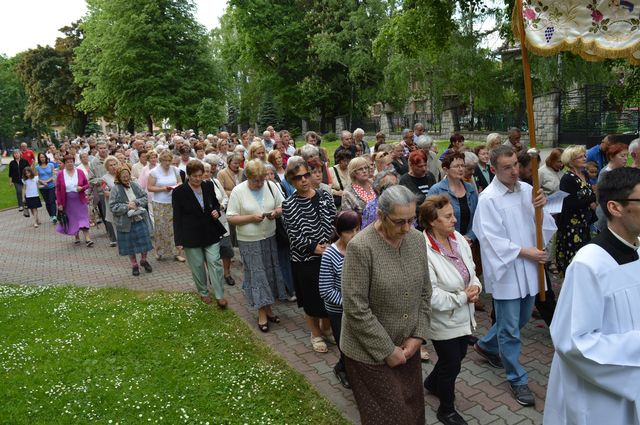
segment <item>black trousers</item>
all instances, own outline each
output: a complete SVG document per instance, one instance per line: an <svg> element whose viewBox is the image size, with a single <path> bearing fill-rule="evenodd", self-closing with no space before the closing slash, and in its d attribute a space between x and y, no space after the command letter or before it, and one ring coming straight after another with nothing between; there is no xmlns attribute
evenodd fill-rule
<svg viewBox="0 0 640 425"><path fill-rule="evenodd" d="M55 187L53 188L40 188L40 192L44 200L47 211L50 217L56 217L57 213L56 199L55 192Z"/></svg>
<svg viewBox="0 0 640 425"><path fill-rule="evenodd" d="M334 313L328 312L331 327L333 335L340 349L341 324L342 322L342 313ZM341 349L340 351L340 355L336 368L339 370L346 372L344 356Z"/></svg>
<svg viewBox="0 0 640 425"><path fill-rule="evenodd" d="M468 335L446 340L432 340L433 345L438 356L438 360L432 371L426 379L424 384L426 388L440 399L440 404L438 411L446 414L454 411L455 387L455 382L460 371L462 361L466 355L468 344Z"/></svg>

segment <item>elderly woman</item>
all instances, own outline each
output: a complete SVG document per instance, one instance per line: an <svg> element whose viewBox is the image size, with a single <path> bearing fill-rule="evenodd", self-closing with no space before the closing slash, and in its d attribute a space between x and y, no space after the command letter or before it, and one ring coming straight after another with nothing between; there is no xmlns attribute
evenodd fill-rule
<svg viewBox="0 0 640 425"><path fill-rule="evenodd" d="M349 162L348 168L351 184L344 190L343 195L341 210L353 210L361 214L365 206L376 198L369 176L369 161L361 157L356 157Z"/></svg>
<svg viewBox="0 0 640 425"><path fill-rule="evenodd" d="M108 207L110 194L111 190L115 184L116 173L120 169L122 165L118 159L114 156L109 156L104 160L104 165L106 172L102 177L102 186L105 199L105 226L111 247L115 247L117 244L117 238L113 223L113 214L110 208Z"/></svg>
<svg viewBox="0 0 640 425"><path fill-rule="evenodd" d="M563 170L563 164L561 160L563 149L555 148L550 152L542 166L538 169L540 187L541 187L547 196L556 192L559 190L560 180L564 174Z"/></svg>
<svg viewBox="0 0 640 425"><path fill-rule="evenodd" d="M431 325L429 336L438 355L438 361L424 383L425 388L441 400L436 417L445 424L458 425L466 424L463 418L456 412L454 404L455 392L455 382L461 368L461 363L466 354L469 338L475 326L474 313L474 302L478 300L481 284L476 275L471 249L464 236L455 230L456 219L449 197L445 195L436 195L428 198L420 207L420 221L423 227L428 253L429 274L432 288L431 309Z"/></svg>
<svg viewBox="0 0 640 425"><path fill-rule="evenodd" d="M362 149L363 154L367 154L371 153L370 148L367 142L364 140L365 132L362 128L357 128L353 133L354 143L356 146L359 145L363 148Z"/></svg>
<svg viewBox="0 0 640 425"><path fill-rule="evenodd" d="M463 181L465 169L465 157L464 153L454 152L443 158L442 163L443 170L447 178L442 180L430 189L428 195L430 196L434 195L445 194L449 196L456 220L455 227L458 232L462 234L469 243L477 239L472 229L473 219L478 201L478 194L474 187L470 184Z"/></svg>
<svg viewBox="0 0 640 425"><path fill-rule="evenodd" d="M391 154L392 156L392 164L397 173L401 176L405 174L409 171L407 157L404 156L404 148L402 144L393 145L393 149Z"/></svg>
<svg viewBox="0 0 640 425"><path fill-rule="evenodd" d="M559 189L569 194L563 201L562 211L557 222L558 228L556 235L557 240L556 249L556 266L559 273L563 275L576 252L591 240L590 226L595 220L596 196L588 181L588 177L584 170L587 161L586 156L586 150L584 146L570 146L563 151L561 158L562 162L567 166L568 170L561 179Z"/></svg>
<svg viewBox="0 0 640 425"><path fill-rule="evenodd" d="M351 182L348 170L348 165L352 157L350 152L346 150L341 151L336 153L335 158L336 164L329 169L332 193L336 207L338 210L341 206L344 189L349 186Z"/></svg>
<svg viewBox="0 0 640 425"><path fill-rule="evenodd" d="M392 157L388 152L384 151L380 151L372 154L371 157L374 162L375 166L374 175L382 171L387 170L390 168L393 169L392 163Z"/></svg>
<svg viewBox="0 0 640 425"><path fill-rule="evenodd" d="M496 133L490 133L486 138L486 147L489 152L495 148L496 147L502 145L502 142L500 134Z"/></svg>
<svg viewBox="0 0 640 425"><path fill-rule="evenodd" d="M308 166L302 161L294 161L290 160L287 169L287 180L296 188L296 193L283 202L284 223L290 242L292 271L298 306L304 309L306 322L311 332L311 343L314 351L323 353L328 351L325 340L336 343L330 331L330 326L324 304L319 292L319 274L322 255L327 247L333 232L333 226L336 212L334 203L330 193L314 189L311 180L311 173Z"/></svg>
<svg viewBox="0 0 640 425"><path fill-rule="evenodd" d="M175 188L182 184L179 169L172 165L173 157L172 153L168 150L164 150L159 156L160 165L155 167L149 174L147 186L147 190L153 194L153 199L152 206L154 214L154 240L157 259L162 260L164 256L173 256L176 261L183 262L186 260L176 249L174 243L174 227L173 223L174 215L172 205L172 193Z"/></svg>
<svg viewBox="0 0 640 425"><path fill-rule="evenodd" d="M217 175L218 180L222 183L226 194L229 196L234 187L238 185L241 181L241 178L243 174L243 170L240 166L243 160L243 158L239 155L234 154L227 157L227 167L219 171Z"/></svg>
<svg viewBox="0 0 640 425"><path fill-rule="evenodd" d="M132 269L133 276L140 276L139 266L143 267L147 273L152 273L152 268L147 259L147 254L152 248L150 233L150 221L147 209L147 194L137 183L131 180L131 172L126 168L122 168L117 171L115 183L109 198L109 207L113 214L115 227L117 231L119 255L129 257ZM136 254L140 254L140 265L137 261Z"/></svg>
<svg viewBox="0 0 640 425"><path fill-rule="evenodd" d="M226 231L220 220L220 206L212 181L203 181L204 169L202 162L192 159L187 165L186 172L188 179L186 184L179 185L173 192L172 200L173 220L173 233L176 247L183 247L198 292L203 302L207 304L213 303L207 284L207 273L219 308L224 308L228 305L224 297L224 285L220 257L219 242Z"/></svg>
<svg viewBox="0 0 640 425"><path fill-rule="evenodd" d="M373 183L373 188L377 197L366 205L362 213L362 223L361 227L364 228L376 221L377 215L378 200L383 191L389 187L398 184L399 180L398 174L393 170L386 170L379 173L375 176Z"/></svg>
<svg viewBox="0 0 640 425"><path fill-rule="evenodd" d="M56 229L58 233L75 236L75 244L80 244L79 231L83 232L85 239L85 243L87 247L93 246L93 242L90 237L89 230L90 225L87 206L88 200L85 193L89 187L88 179L82 171L75 168L74 164L76 159L72 156L66 156L64 160L64 168L57 174L56 181L56 201L58 211L63 211L68 219L66 224L58 222Z"/></svg>
<svg viewBox="0 0 640 425"><path fill-rule="evenodd" d="M282 213L283 198L278 188L273 183L264 181L267 173L265 164L258 158L248 162L245 169L247 180L234 188L231 194L226 212L229 223L236 226L237 236L240 252L244 266L244 279L243 286L248 306L258 310L258 328L263 332L269 332L269 322L279 324L280 320L271 309L276 299L286 300L285 284L279 267L276 235L276 220Z"/></svg>
<svg viewBox="0 0 640 425"><path fill-rule="evenodd" d="M460 153L464 151L464 143L465 139L462 134L455 132L450 138L450 143L448 147L442 154L439 159L442 161L444 157L450 153L456 152Z"/></svg>
<svg viewBox="0 0 640 425"><path fill-rule="evenodd" d="M416 196L404 186L396 185L386 189L379 199L377 221L363 230L350 241L346 251L342 279L343 321L340 347L344 353L347 372L360 414L362 424L424 424L425 410L421 363L419 348L428 338L430 327L430 309L431 287L426 246L423 235L412 226L416 216Z"/></svg>
<svg viewBox="0 0 640 425"><path fill-rule="evenodd" d="M225 192L223 187L219 180L213 176L216 171L218 159L217 155L210 156L205 157L203 181L212 181L214 185L216 197L220 205L220 216L219 220L223 225L225 229L225 233L220 242L220 256L222 260L224 279L225 283L232 287L236 284L235 280L231 275L231 261L234 256L233 246L232 246L230 230L226 214L226 210L229 199Z"/></svg>

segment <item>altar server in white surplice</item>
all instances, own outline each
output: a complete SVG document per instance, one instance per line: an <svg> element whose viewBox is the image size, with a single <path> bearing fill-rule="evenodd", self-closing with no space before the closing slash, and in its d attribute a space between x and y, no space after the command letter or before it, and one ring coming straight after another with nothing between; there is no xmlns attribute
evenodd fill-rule
<svg viewBox="0 0 640 425"><path fill-rule="evenodd" d="M640 169L626 167L610 171L598 186L598 198L608 221L607 227L587 245L578 251L567 270L551 329L551 334L555 349L548 386L544 416L544 425L605 425L640 425L640 262L638 253L640 229Z"/></svg>
<svg viewBox="0 0 640 425"><path fill-rule="evenodd" d="M473 222L473 230L480 242L485 290L493 295L496 321L484 337L475 344L474 349L494 367L504 369L516 401L522 405L531 406L536 403L528 385L528 374L519 362L521 347L520 330L530 319L536 295L538 291L537 264L546 262L546 252L536 249L534 206L543 206L547 201L541 189L534 198L532 185L519 181L519 167L517 158L511 147L502 145L493 149L490 154L495 177L480 196ZM551 215L544 213L543 232L545 245L557 229Z"/></svg>

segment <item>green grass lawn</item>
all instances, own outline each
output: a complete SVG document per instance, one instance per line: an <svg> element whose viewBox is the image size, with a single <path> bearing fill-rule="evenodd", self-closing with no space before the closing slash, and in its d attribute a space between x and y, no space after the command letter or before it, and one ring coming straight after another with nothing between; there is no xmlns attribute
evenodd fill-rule
<svg viewBox="0 0 640 425"><path fill-rule="evenodd" d="M173 293L141 293L120 289L88 289L69 287L33 287L0 285L0 423L23 424L72 424L94 422L105 424L157 423L174 424L347 424L346 420L295 371L258 339L234 313L204 305L193 294Z"/></svg>
<svg viewBox="0 0 640 425"><path fill-rule="evenodd" d="M5 170L0 171L0 210L5 208L17 206L17 202L14 187L9 185L9 179L8 175L9 169L8 163L4 169Z"/></svg>

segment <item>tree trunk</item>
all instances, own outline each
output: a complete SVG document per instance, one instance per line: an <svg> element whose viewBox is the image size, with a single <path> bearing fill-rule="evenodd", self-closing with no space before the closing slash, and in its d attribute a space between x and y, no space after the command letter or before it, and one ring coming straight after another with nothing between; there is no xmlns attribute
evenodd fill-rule
<svg viewBox="0 0 640 425"><path fill-rule="evenodd" d="M135 122L134 118L130 118L127 123L127 132L131 133L129 134L134 134L135 132Z"/></svg>
<svg viewBox="0 0 640 425"><path fill-rule="evenodd" d="M147 115L146 119L147 123L148 132L151 134L153 134L153 120L151 116L152 115Z"/></svg>

